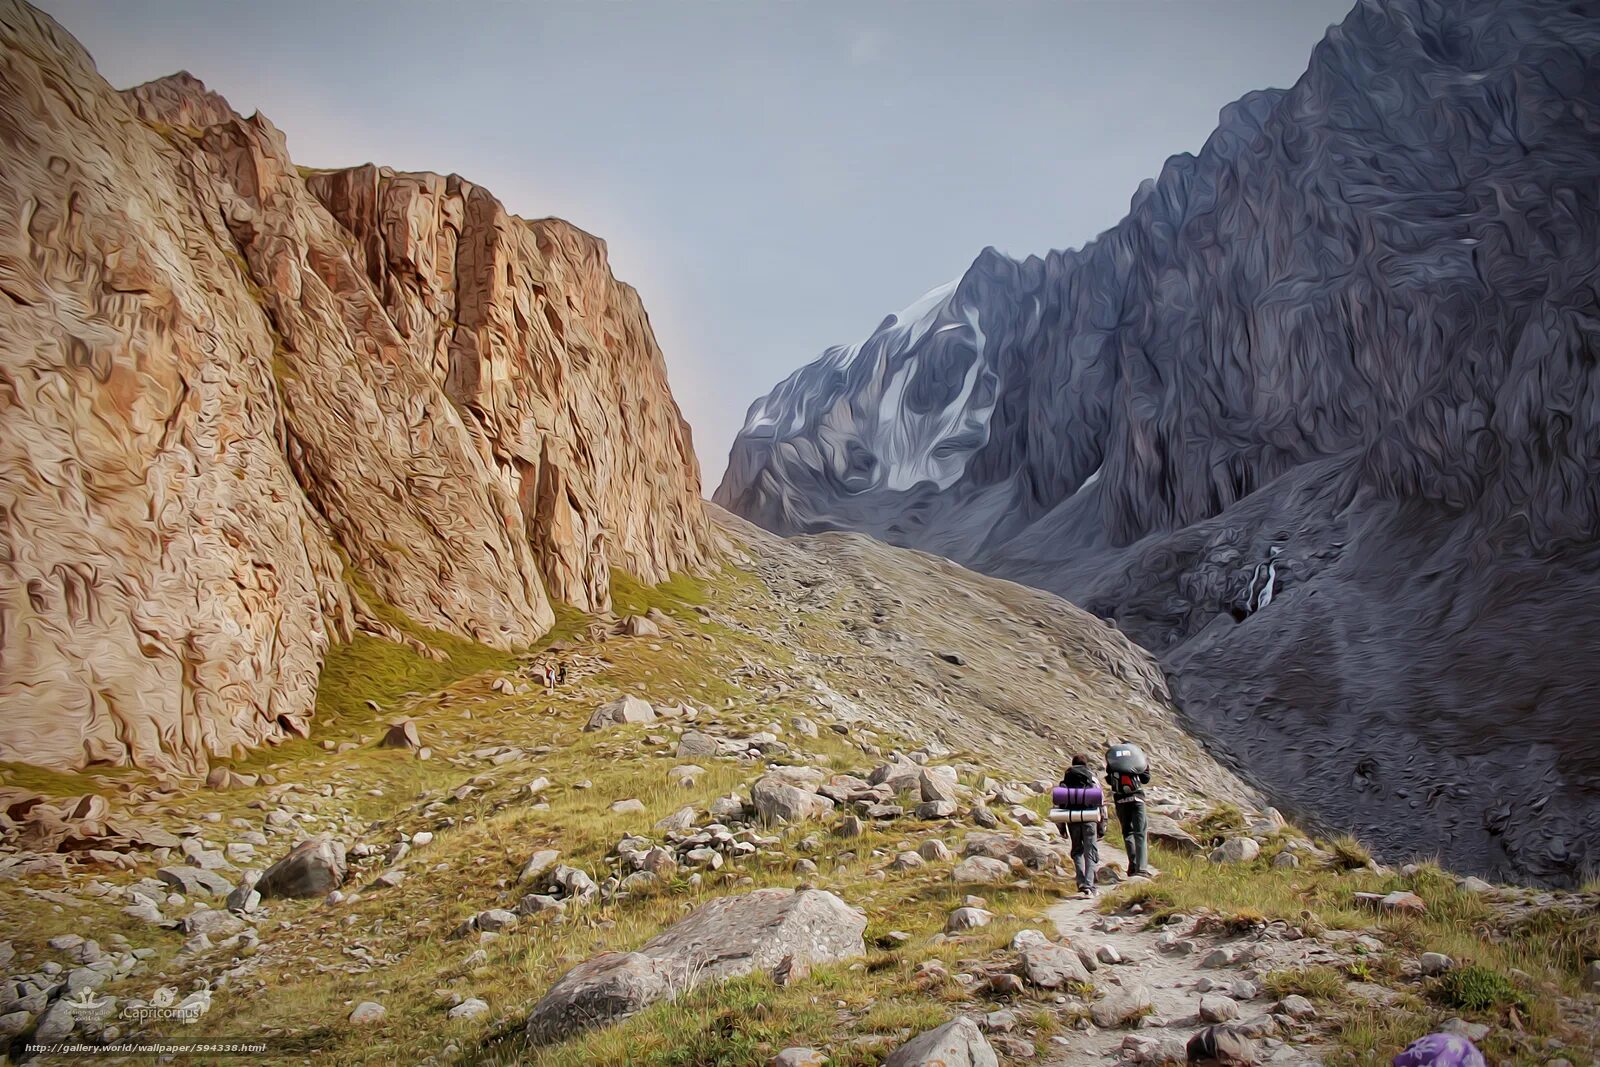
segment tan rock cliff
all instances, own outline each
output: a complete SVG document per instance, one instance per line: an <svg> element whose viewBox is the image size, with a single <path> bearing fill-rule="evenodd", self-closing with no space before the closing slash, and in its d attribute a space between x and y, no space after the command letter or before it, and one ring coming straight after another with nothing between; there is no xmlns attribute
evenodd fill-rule
<svg viewBox="0 0 1600 1067"><path fill-rule="evenodd" d="M197 771L213 756L308 730L324 653L358 628L385 632L347 582L348 563L385 599L421 623L507 649L534 641L553 621L549 597L592 610L606 608L611 565L653 582L703 561L709 541L690 438L667 387L664 363L636 294L611 278L602 242L560 221L521 221L471 182L364 167L304 177L290 160L283 136L260 114L245 120L186 73L118 93L101 79L81 47L47 17L8 0L0 12L0 472L0 758L62 767L127 762Z"/></svg>

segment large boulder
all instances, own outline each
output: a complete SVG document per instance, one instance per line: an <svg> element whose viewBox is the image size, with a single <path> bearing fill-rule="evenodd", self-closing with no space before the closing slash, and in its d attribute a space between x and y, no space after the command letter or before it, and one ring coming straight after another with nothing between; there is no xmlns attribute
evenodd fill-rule
<svg viewBox="0 0 1600 1067"><path fill-rule="evenodd" d="M998 1067L998 1057L976 1023L965 1017L960 1017L940 1027L920 1034L893 1052L885 1062L884 1067Z"/></svg>
<svg viewBox="0 0 1600 1067"><path fill-rule="evenodd" d="M1161 813L1152 811L1147 814L1147 838L1177 851L1192 853L1200 851L1202 845L1173 818Z"/></svg>
<svg viewBox="0 0 1600 1067"><path fill-rule="evenodd" d="M771 825L800 822L823 817L831 813L834 807L834 802L820 795L792 785L776 774L763 775L753 786L751 793L752 804L762 822Z"/></svg>
<svg viewBox="0 0 1600 1067"><path fill-rule="evenodd" d="M1059 989L1071 983L1089 983L1091 979L1087 969L1076 951L1050 941L1041 933L1032 930L1020 932L1014 942L1018 947L1021 974L1031 985L1045 989Z"/></svg>
<svg viewBox="0 0 1600 1067"><path fill-rule="evenodd" d="M983 884L997 884L1010 880L1012 876L1010 866L1003 861L982 856L971 856L959 863L952 871L951 878L958 883Z"/></svg>
<svg viewBox="0 0 1600 1067"><path fill-rule="evenodd" d="M829 892L814 890L794 891L774 888L712 900L632 953L607 953L580 964L562 977L534 1007L527 1021L528 1038L539 1043L554 1042L580 1030L630 1015L658 1000L680 994L707 981L729 979L760 970L770 970L789 960L789 966L830 962L864 956L865 916Z"/></svg>
<svg viewBox="0 0 1600 1067"><path fill-rule="evenodd" d="M622 724L644 724L656 721L657 716L651 704L639 698L629 695L601 706L595 710L585 727L585 731L595 731Z"/></svg>
<svg viewBox="0 0 1600 1067"><path fill-rule="evenodd" d="M254 887L264 900L279 897L312 897L325 895L343 884L347 874L345 850L342 843L330 837L324 836L303 841L264 872Z"/></svg>

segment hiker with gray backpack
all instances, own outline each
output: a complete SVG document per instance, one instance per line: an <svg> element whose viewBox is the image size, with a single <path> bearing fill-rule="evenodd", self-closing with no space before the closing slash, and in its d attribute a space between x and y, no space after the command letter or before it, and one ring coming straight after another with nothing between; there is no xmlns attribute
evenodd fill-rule
<svg viewBox="0 0 1600 1067"><path fill-rule="evenodd" d="M1108 746L1106 758L1106 778L1123 835L1128 859L1128 876L1147 874L1148 869L1147 822L1144 799L1144 786L1150 782L1148 759L1138 746L1124 742Z"/></svg>

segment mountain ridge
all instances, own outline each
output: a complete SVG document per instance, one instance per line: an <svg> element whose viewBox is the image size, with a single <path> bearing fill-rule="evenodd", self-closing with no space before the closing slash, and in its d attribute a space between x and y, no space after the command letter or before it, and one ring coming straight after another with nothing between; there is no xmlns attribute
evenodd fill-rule
<svg viewBox="0 0 1600 1067"><path fill-rule="evenodd" d="M913 344L879 330L845 369L818 359L774 391L769 421L741 431L716 501L776 532L855 529L1057 592L1118 625L1161 658L1189 722L1257 776L1282 806L1358 829L1392 853L1438 850L1451 862L1487 872L1572 882L1600 862L1586 845L1600 829L1600 752L1583 731L1600 677L1573 660L1600 619L1588 605L1600 567L1595 352L1595 108L1600 105L1595 4L1361 2L1314 50L1306 73L1291 89L1256 92L1225 108L1201 152L1175 156L1133 196L1128 217L1080 249L1015 260L984 251ZM1537 817L1514 817L1501 797L1513 788L1539 797ZM1508 710L1533 742L1508 760ZM1271 568L1275 575L1265 605L1253 584Z"/></svg>

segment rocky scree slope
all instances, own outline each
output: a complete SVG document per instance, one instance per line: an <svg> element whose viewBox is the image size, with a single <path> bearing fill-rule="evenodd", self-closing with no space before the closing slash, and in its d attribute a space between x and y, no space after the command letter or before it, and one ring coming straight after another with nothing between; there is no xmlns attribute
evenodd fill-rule
<svg viewBox="0 0 1600 1067"><path fill-rule="evenodd" d="M561 221L514 218L488 191L460 178L368 168L308 173L292 164L283 135L259 114L246 119L184 73L117 93L67 32L22 2L0 2L0 121L7 161L0 179L0 390L0 757L60 768L127 763L194 772L216 756L307 732L327 648L359 631L403 639L368 599L372 595L421 624L501 649L526 647L553 624L552 600L595 611L608 607L610 569L621 568L650 583L703 563L710 547L693 451L638 295L611 277L603 243Z"/></svg>
<svg viewBox="0 0 1600 1067"><path fill-rule="evenodd" d="M1176 156L1134 196L1128 217L1085 248L1017 261L987 249L959 281L890 318L863 344L831 350L753 405L716 500L777 532L855 529L1053 590L1108 619L1159 656L1186 717L1288 808L1359 830L1392 854L1437 852L1461 867L1561 883L1600 865L1600 742L1592 726L1600 671L1587 651L1599 629L1600 321L1600 8L1591 2L1365 0L1313 50L1308 70L1291 89L1256 92L1229 106L1200 154Z"/></svg>

